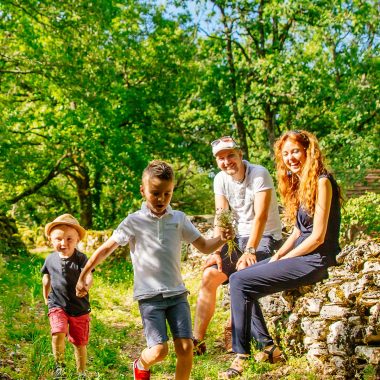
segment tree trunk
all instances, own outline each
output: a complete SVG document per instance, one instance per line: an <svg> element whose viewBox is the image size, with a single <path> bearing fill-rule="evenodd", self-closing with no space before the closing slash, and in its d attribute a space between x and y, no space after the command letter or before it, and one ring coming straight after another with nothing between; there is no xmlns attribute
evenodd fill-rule
<svg viewBox="0 0 380 380"><path fill-rule="evenodd" d="M232 41L232 32L225 15L225 11L223 7L219 5L219 8L223 17L224 32L226 39L226 43L227 59L229 70L229 79L231 95L232 110L236 124L237 131L239 139L240 146L244 156L249 160L249 156L246 131L244 121L238 107L237 90L237 83L236 72L233 52Z"/></svg>
<svg viewBox="0 0 380 380"><path fill-rule="evenodd" d="M80 221L81 225L85 228L92 228L93 222L93 206L91 189L90 182L90 177L87 169L82 166L77 165L76 168L77 169L75 173L70 172L66 173L67 175L75 181L80 204Z"/></svg>
<svg viewBox="0 0 380 380"><path fill-rule="evenodd" d="M270 104L265 104L264 108L265 116L264 123L264 127L267 133L270 152L271 157L274 158L274 154L275 132L275 116L276 112L272 109Z"/></svg>

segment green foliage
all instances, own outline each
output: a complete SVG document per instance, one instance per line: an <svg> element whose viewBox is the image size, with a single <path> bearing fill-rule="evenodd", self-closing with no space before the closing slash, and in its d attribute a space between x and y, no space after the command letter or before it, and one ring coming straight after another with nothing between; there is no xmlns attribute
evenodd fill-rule
<svg viewBox="0 0 380 380"><path fill-rule="evenodd" d="M375 1L314 2L297 0L291 2L246 0L194 2L195 12L189 12L189 3L179 0L169 1L167 6L155 2L127 1L122 3L112 0L41 2L26 0L22 3L6 0L0 2L0 41L3 53L0 59L0 109L1 115L0 210L6 212L11 209L18 222L36 229L58 214L69 212L78 217L85 227L99 229L109 228L140 206L139 186L142 170L152 158L161 158L177 165L186 177L175 193L174 202L189 214L210 213L213 209L211 176L215 170L209 144L216 136L231 135L246 143L246 158L265 166L274 175L273 142L284 130L301 128L315 132L324 147L332 168L343 185L347 186L367 169L376 166L379 161L379 25L378 8ZM204 15L198 26L198 15Z"/></svg>
<svg viewBox="0 0 380 380"><path fill-rule="evenodd" d="M342 212L341 235L342 240L353 240L359 232L374 238L378 237L380 232L380 194L372 193L366 193L365 195L355 198L350 198L344 205Z"/></svg>

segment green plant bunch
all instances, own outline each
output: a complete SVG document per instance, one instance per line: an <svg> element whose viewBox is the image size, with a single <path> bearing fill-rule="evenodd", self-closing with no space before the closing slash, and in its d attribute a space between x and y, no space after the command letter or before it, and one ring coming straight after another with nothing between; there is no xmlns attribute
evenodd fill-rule
<svg viewBox="0 0 380 380"><path fill-rule="evenodd" d="M216 226L218 227L227 229L228 228L232 229L235 233L234 235L236 235L237 229L237 223L236 218L234 212L229 209L217 209L216 212ZM227 250L227 254L231 259L232 252L235 250L240 250L240 249L238 245L235 241L234 239L229 239L226 243L228 248Z"/></svg>
<svg viewBox="0 0 380 380"><path fill-rule="evenodd" d="M342 210L341 233L341 239L344 241L352 241L358 236L364 234L372 238L375 238L379 236L380 228L380 195L372 192L368 192L361 196L348 199Z"/></svg>

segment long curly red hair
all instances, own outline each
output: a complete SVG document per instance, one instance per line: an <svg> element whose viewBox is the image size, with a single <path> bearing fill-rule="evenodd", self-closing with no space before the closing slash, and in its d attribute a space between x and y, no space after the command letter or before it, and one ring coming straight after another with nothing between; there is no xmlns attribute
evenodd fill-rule
<svg viewBox="0 0 380 380"><path fill-rule="evenodd" d="M289 131L283 134L275 143L275 154L279 192L285 208L285 215L288 220L293 223L296 217L297 211L300 205L307 211L309 215L313 216L315 211L315 206L318 188L318 180L320 175L329 173L325 166L324 161L317 139L314 134L303 130ZM300 144L305 149L306 155L306 159L300 175L293 174L285 165L282 155L282 150L284 143L289 140Z"/></svg>

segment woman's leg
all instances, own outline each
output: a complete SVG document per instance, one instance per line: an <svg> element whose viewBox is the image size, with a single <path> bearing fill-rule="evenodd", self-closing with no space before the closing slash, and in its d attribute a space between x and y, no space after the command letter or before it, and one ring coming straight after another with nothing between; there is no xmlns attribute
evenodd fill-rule
<svg viewBox="0 0 380 380"><path fill-rule="evenodd" d="M303 285L315 283L327 277L327 271L318 253L310 255L276 261L270 263L266 260L233 274L230 278L230 286L233 332L233 351L239 353L249 353L251 339L253 336L261 346L265 346L273 344L272 338L269 335L263 315L258 301L261 297L281 291L296 288Z"/></svg>

